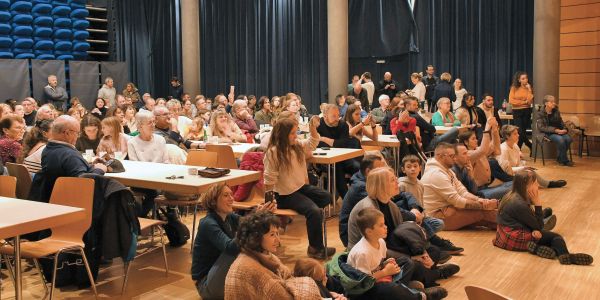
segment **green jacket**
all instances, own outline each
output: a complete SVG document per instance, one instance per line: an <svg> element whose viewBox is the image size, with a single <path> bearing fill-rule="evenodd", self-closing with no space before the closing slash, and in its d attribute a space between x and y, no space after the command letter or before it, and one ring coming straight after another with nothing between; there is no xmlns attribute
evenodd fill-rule
<svg viewBox="0 0 600 300"><path fill-rule="evenodd" d="M345 293L349 296L355 296L363 294L374 286L375 282L375 278L358 270L347 264L348 252L343 252L335 255L332 260L326 263L326 271L329 276L337 277L344 289Z"/></svg>

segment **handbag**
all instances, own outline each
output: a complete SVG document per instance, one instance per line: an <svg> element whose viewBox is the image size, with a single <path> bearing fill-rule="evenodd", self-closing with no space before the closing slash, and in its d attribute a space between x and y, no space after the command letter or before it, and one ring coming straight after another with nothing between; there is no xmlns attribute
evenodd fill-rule
<svg viewBox="0 0 600 300"><path fill-rule="evenodd" d="M230 173L230 169L218 168L212 168L206 167L208 168L198 170L198 175L208 178L218 178L226 175Z"/></svg>

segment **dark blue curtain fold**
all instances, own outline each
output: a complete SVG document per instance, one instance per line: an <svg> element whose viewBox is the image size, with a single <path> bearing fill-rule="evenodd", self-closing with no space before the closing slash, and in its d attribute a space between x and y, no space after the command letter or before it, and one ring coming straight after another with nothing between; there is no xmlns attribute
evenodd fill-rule
<svg viewBox="0 0 600 300"><path fill-rule="evenodd" d="M236 93L273 96L293 92L299 94L310 112L316 113L320 102L325 100L327 88L327 5L326 0L264 0L246 1L224 0L200 0L201 91L210 98L220 93L228 94L230 84L234 85Z"/></svg>
<svg viewBox="0 0 600 300"><path fill-rule="evenodd" d="M401 50L390 52L381 43L373 42L369 49L359 53L350 52L350 69L352 74L374 69L374 81L378 81L388 69L394 72L394 76L404 87L410 87L409 74L413 72L423 72L428 64L434 65L438 76L443 72L450 72L454 78L461 78L466 89L476 95L478 102L484 93L490 93L495 96L497 105L501 104L503 98L507 98L512 75L518 70L526 70L532 79L533 64L533 0L508 0L502 1L480 0L416 0L413 14L416 27L410 24L399 26L384 26L382 30L387 32L380 36L391 37L384 44L402 43L396 46ZM357 28L350 24L350 44L355 36L379 35L379 27L374 25ZM370 8L371 15L364 17L372 19L372 24L376 24L383 18L388 19L393 12ZM352 17L358 14L354 9L371 4L372 0L350 0L349 22L353 22ZM396 15L405 14L408 1L397 1ZM407 34L413 38L393 40L395 36L401 36ZM386 61L384 64L376 64L377 59ZM379 0L372 3L387 3L387 0ZM388 66L388 61L397 63ZM409 17L407 23L413 22ZM408 54L405 49L411 50ZM392 9L388 2L388 8Z"/></svg>
<svg viewBox="0 0 600 300"><path fill-rule="evenodd" d="M177 76L181 79L182 70L181 55L181 41L180 0L108 0L109 37L113 42L111 46L111 60L127 62L130 78L137 86L141 93L149 92L155 97L166 97L169 93L170 80L171 76Z"/></svg>

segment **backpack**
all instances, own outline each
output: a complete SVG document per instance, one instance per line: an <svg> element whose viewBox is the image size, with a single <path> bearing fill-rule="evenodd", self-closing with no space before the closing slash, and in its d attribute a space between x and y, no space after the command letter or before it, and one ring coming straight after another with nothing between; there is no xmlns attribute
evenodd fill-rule
<svg viewBox="0 0 600 300"><path fill-rule="evenodd" d="M172 247L179 247L185 244L190 237L190 232L186 225L179 219L178 209L169 207L167 209L163 208L158 208L159 214L159 218L168 223L163 225L165 232L169 241L169 245Z"/></svg>

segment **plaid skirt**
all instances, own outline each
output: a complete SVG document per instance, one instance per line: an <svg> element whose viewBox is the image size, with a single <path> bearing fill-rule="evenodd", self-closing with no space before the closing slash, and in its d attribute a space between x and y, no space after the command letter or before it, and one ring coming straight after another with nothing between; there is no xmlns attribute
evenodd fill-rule
<svg viewBox="0 0 600 300"><path fill-rule="evenodd" d="M528 242L533 240L532 234L529 230L511 228L507 226L503 226L498 224L497 226L496 237L493 241L493 245L500 248L508 250L517 251L526 251Z"/></svg>

